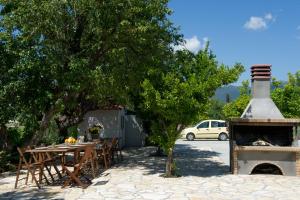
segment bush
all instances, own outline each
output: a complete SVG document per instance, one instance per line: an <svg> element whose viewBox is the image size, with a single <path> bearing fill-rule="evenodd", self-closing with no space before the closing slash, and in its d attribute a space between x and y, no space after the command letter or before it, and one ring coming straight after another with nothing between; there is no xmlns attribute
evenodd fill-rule
<svg viewBox="0 0 300 200"><path fill-rule="evenodd" d="M7 129L9 141L11 141L11 142L15 147L18 146L22 146L23 142L24 142L25 134L24 127L20 126L21 127L11 127Z"/></svg>
<svg viewBox="0 0 300 200"><path fill-rule="evenodd" d="M41 141L43 144L48 145L55 144L59 143L59 130L55 121L53 119L50 123L48 128Z"/></svg>
<svg viewBox="0 0 300 200"><path fill-rule="evenodd" d="M145 142L145 146L158 146L151 138L149 135L147 137L146 135Z"/></svg>
<svg viewBox="0 0 300 200"><path fill-rule="evenodd" d="M73 126L72 126L68 128L68 136L70 137L77 138L78 136L78 132L77 127L78 129L77 125Z"/></svg>
<svg viewBox="0 0 300 200"><path fill-rule="evenodd" d="M12 164L11 163L11 155L4 151L0 151L0 173L7 171L10 171L15 170L15 166Z"/></svg>

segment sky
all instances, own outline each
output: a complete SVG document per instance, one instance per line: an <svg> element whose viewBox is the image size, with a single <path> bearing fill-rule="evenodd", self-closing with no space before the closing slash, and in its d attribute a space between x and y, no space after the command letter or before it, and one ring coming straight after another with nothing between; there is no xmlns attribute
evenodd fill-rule
<svg viewBox="0 0 300 200"><path fill-rule="evenodd" d="M242 80L250 79L250 65L263 63L272 64L272 76L280 80L287 80L287 72L294 73L300 69L300 0L289 0L285 1L277 0L253 0L249 1L235 0L170 0L169 6L173 12L170 18L174 25L179 27L181 32L184 36L186 43L182 46L176 48L186 48L194 52L204 47L206 41L210 41L210 49L216 54L218 62L231 66L238 61L244 65L246 70L241 76L239 80L236 84L240 84Z"/></svg>

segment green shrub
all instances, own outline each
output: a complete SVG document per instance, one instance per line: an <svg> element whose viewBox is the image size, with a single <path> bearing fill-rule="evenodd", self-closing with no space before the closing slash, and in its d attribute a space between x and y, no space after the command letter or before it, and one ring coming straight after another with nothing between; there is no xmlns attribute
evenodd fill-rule
<svg viewBox="0 0 300 200"><path fill-rule="evenodd" d="M78 136L78 132L77 127L78 129L77 125L73 126L72 126L68 128L68 136L70 137L77 138Z"/></svg>
<svg viewBox="0 0 300 200"><path fill-rule="evenodd" d="M0 173L7 171L10 171L15 170L15 166L12 164L11 163L11 155L4 151L0 151Z"/></svg>
<svg viewBox="0 0 300 200"><path fill-rule="evenodd" d="M14 146L14 147L21 146L23 145L26 135L25 130L23 126L18 126L20 127L11 127L7 129L8 133L8 135L9 139Z"/></svg>
<svg viewBox="0 0 300 200"><path fill-rule="evenodd" d="M46 145L56 144L59 143L59 130L55 121L53 120L52 120L49 125L48 129L46 131L46 135L45 133L42 139L41 142Z"/></svg>

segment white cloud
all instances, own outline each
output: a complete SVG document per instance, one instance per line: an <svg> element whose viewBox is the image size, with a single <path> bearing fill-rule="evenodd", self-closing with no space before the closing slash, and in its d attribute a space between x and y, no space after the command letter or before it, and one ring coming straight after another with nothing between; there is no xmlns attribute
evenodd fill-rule
<svg viewBox="0 0 300 200"><path fill-rule="evenodd" d="M204 49L206 45L206 44L209 40L208 37L204 37L203 40L203 44L204 42L203 47Z"/></svg>
<svg viewBox="0 0 300 200"><path fill-rule="evenodd" d="M260 17L250 17L249 21L246 22L244 26L246 29L255 30L264 29L268 26L267 25L264 19Z"/></svg>
<svg viewBox="0 0 300 200"><path fill-rule="evenodd" d="M264 18L267 20L275 20L275 19L271 13L267 13Z"/></svg>
<svg viewBox="0 0 300 200"><path fill-rule="evenodd" d="M266 29L271 22L275 22L275 18L271 13L267 13L264 17L251 16L249 20L244 24L244 28L248 29L249 30L262 30Z"/></svg>
<svg viewBox="0 0 300 200"><path fill-rule="evenodd" d="M206 43L208 42L208 38L206 37L204 37L201 41L201 39L199 40L197 36L194 36L191 38L184 39L184 42L181 44L173 47L175 51L186 49L194 53L196 53L201 49L205 48Z"/></svg>
<svg viewBox="0 0 300 200"><path fill-rule="evenodd" d="M185 39L185 47L189 50L193 52L195 52L199 51L199 50L201 47L201 41L198 41L200 40L196 37L198 36L193 36L193 37L189 39Z"/></svg>

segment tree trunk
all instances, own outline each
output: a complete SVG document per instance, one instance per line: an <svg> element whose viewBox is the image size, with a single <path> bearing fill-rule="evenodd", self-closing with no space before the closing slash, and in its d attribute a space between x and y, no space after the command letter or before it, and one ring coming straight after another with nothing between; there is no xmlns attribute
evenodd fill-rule
<svg viewBox="0 0 300 200"><path fill-rule="evenodd" d="M166 177L170 177L175 174L172 173L174 172L173 167L173 148L170 148L168 154L168 156L166 166Z"/></svg>
<svg viewBox="0 0 300 200"><path fill-rule="evenodd" d="M72 126L76 125L82 121L83 119L83 114L80 115L76 117L72 116L66 116L66 115L58 117L54 119L59 130L59 132L60 142L64 142L64 139L67 138L68 134L68 128L70 128Z"/></svg>
<svg viewBox="0 0 300 200"><path fill-rule="evenodd" d="M56 113L56 109L53 107L51 107L48 111L43 114L43 117L40 126L39 130L34 134L30 142L30 144L38 144L44 136L45 132L49 126L51 120L55 114Z"/></svg>
<svg viewBox="0 0 300 200"><path fill-rule="evenodd" d="M0 127L0 150L8 150L8 145L9 147L8 143L10 142L8 142L7 127L6 128L5 124L1 124Z"/></svg>
<svg viewBox="0 0 300 200"><path fill-rule="evenodd" d="M65 138L67 138L68 134L68 127L70 126L65 126L64 124L60 122L58 118L55 119L56 123L57 127L58 127L59 135L59 139L60 141L58 142L63 143Z"/></svg>

